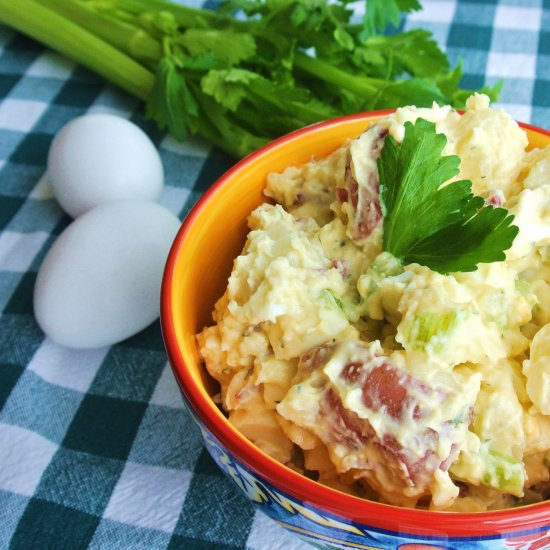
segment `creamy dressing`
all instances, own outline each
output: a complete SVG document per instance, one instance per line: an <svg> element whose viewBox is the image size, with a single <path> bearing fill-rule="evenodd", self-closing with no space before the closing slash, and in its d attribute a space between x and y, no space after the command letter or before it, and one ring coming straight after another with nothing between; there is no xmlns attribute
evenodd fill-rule
<svg viewBox="0 0 550 550"><path fill-rule="evenodd" d="M249 236L213 315L215 323L196 336L209 373L220 382L222 402L231 422L266 453L325 484L356 495L404 506L463 511L477 511L509 507L547 498L550 475L550 193L550 148L526 152L527 136L503 110L489 108L487 97L476 94L468 100L466 114L460 115L450 107L402 108L374 124L363 134L325 158L268 176L266 192L277 204L263 204L249 216ZM461 156L459 179L472 179L474 192L484 197L488 203L509 208L520 231L504 262L480 265L475 272L443 275L418 264L403 265L382 249L383 214L378 197L377 158L387 133L400 143L404 134L404 123L421 117L433 122L448 140L444 153Z"/></svg>

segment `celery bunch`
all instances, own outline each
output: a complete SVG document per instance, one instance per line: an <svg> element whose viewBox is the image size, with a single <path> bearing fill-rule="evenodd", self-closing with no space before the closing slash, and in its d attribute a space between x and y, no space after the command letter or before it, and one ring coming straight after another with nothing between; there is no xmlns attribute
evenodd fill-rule
<svg viewBox="0 0 550 550"><path fill-rule="evenodd" d="M384 35L386 25L399 23L401 12L421 8L416 0L368 0L363 22L353 24L347 0L330 3L326 0L226 0L217 12L178 5L162 0L0 0L0 20L80 63L145 101L147 115L182 141L188 133L200 135L235 157L242 157L279 135L315 122L350 113L405 105L430 106L434 101L460 108L471 91L460 88L461 66L451 68L448 60L427 31L420 30ZM482 90L494 98L498 92L496 88Z"/></svg>

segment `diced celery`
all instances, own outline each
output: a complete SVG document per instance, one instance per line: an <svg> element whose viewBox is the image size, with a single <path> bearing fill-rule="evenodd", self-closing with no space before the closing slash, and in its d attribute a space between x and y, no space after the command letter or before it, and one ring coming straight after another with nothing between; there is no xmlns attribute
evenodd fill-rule
<svg viewBox="0 0 550 550"><path fill-rule="evenodd" d="M516 279L515 283L515 287L517 291L526 301L529 307L533 308L538 302L536 294L534 292L533 287L529 282L522 279Z"/></svg>
<svg viewBox="0 0 550 550"><path fill-rule="evenodd" d="M525 469L522 461L493 450L489 449L483 444L480 449L480 454L485 466L485 470L481 481L485 485L503 492L515 495L521 497L523 494L525 479Z"/></svg>
<svg viewBox="0 0 550 550"><path fill-rule="evenodd" d="M403 266L398 259L388 252L384 252L377 256L373 263L369 265L365 273L361 275L358 281L358 291L363 298L367 298L378 290L381 282L387 278L397 276L404 272Z"/></svg>
<svg viewBox="0 0 550 550"><path fill-rule="evenodd" d="M328 295L333 302L343 311L344 311L344 306L342 300L337 297L334 292L329 289L323 289L323 293L328 293Z"/></svg>
<svg viewBox="0 0 550 550"><path fill-rule="evenodd" d="M336 307L343 312L346 317L349 321L358 322L359 318L359 314L357 310L356 304L352 302L349 298L344 297L340 298L333 290L326 288L321 291L321 295L331 307Z"/></svg>
<svg viewBox="0 0 550 550"><path fill-rule="evenodd" d="M456 327L461 317L457 311L451 311L444 313L422 312L413 318L411 326L404 330L408 342L412 349L424 349L434 337L444 337L449 335ZM438 342L434 347L435 352L441 347L442 342Z"/></svg>
<svg viewBox="0 0 550 550"><path fill-rule="evenodd" d="M540 257L543 263L549 263L550 261L550 245L545 245L541 246L538 246L537 249Z"/></svg>
<svg viewBox="0 0 550 550"><path fill-rule="evenodd" d="M404 271L403 267L400 261L388 252L384 252L379 255L376 258L369 268L372 271L377 274L382 278L399 275Z"/></svg>
<svg viewBox="0 0 550 550"><path fill-rule="evenodd" d="M450 470L453 478L476 485L483 485L499 491L505 494L509 494L519 497L523 497L526 474L524 465L522 461L489 448L487 443L481 443L477 448L465 449L460 453L458 460L451 465Z"/></svg>

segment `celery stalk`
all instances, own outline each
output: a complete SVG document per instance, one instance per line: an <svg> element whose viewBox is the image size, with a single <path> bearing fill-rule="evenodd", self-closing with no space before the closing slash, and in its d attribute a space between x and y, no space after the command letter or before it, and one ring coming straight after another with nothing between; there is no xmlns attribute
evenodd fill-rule
<svg viewBox="0 0 550 550"><path fill-rule="evenodd" d="M132 94L145 101L153 85L154 75L148 70L128 56L78 25L34 0L0 0L0 21L9 25L92 70Z"/></svg>
<svg viewBox="0 0 550 550"><path fill-rule="evenodd" d="M354 66L355 61L347 46L340 52L345 62L341 63L329 53L325 59L303 53L341 30L331 11L317 13L322 23L304 33L285 22L286 4L278 2L259 3L259 13L242 20L222 10L218 12L175 4L167 0L0 0L0 20L63 54L146 102L148 115L175 134L200 133L233 155L242 156L284 131L376 104L405 103L410 96L426 103L444 98L435 84L421 79L404 80L378 78L380 71L367 72L371 77L340 67ZM235 31L231 43L236 56L229 69L247 70L269 80L281 94L296 88L300 93L287 100L271 93L269 86L244 86L242 82L230 83L235 94L243 94L243 107L235 112L228 110L224 99L206 97L202 77L227 66L224 41L213 47L207 40L223 40L223 31ZM196 89L189 105L178 95L190 82ZM254 121L254 111L267 114L273 124L264 128ZM175 66L168 75L158 69L167 60ZM191 45L186 34L190 29L195 34ZM392 77L392 61L390 57L387 74ZM255 44L255 52L248 54L251 42ZM200 116L196 113L196 102L201 103ZM323 48L317 48L317 54L323 56ZM424 61L420 58L418 64L423 68ZM157 92L151 100L151 91Z"/></svg>
<svg viewBox="0 0 550 550"><path fill-rule="evenodd" d="M97 11L87 3L71 0L36 0L60 15L71 19L75 23L104 40L114 47L135 59L145 62L153 62L155 66L163 54L162 45L144 30Z"/></svg>
<svg viewBox="0 0 550 550"><path fill-rule="evenodd" d="M113 4L115 7L137 15L151 11L163 11L171 13L179 24L186 28L192 27L197 28L205 28L215 26L220 21L219 17L215 12L198 8L194 8L160 0L114 0ZM230 22L238 27L241 22L235 21Z"/></svg>
<svg viewBox="0 0 550 550"><path fill-rule="evenodd" d="M301 52L295 52L294 65L300 70L314 77L348 90L360 96L368 97L378 92L383 85L388 84L384 80L353 75L337 68L330 64L320 59L311 57Z"/></svg>

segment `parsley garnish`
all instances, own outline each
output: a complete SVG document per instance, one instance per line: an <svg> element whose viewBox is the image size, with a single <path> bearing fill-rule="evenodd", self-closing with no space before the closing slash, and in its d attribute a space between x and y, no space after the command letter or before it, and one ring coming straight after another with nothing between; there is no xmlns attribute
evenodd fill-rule
<svg viewBox="0 0 550 550"><path fill-rule="evenodd" d="M459 173L459 156L441 156L447 141L445 134L438 134L433 123L420 118L414 125L409 122L405 123L405 134L401 146L388 134L378 162L381 207L384 215L383 236L383 248L405 263L418 263L441 273L475 271L477 264L505 260L504 251L510 248L519 230L512 223L514 217L505 209L486 205L484 199L471 193L472 183L468 180L462 180L443 185Z"/></svg>

